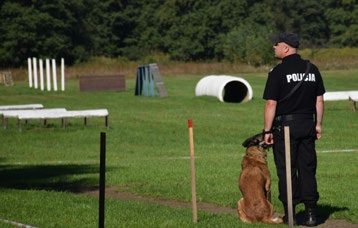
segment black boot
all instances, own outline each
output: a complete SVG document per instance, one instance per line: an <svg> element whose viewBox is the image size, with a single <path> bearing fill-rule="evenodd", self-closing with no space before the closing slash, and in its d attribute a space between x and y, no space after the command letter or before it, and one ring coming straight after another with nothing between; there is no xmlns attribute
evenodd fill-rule
<svg viewBox="0 0 358 228"><path fill-rule="evenodd" d="M283 218L283 222L286 224L287 224L289 223L288 218L288 208L285 204L284 207L285 214ZM293 225L297 225L297 223L295 213L295 205L293 205Z"/></svg>
<svg viewBox="0 0 358 228"><path fill-rule="evenodd" d="M311 227L312 227L317 225L317 218L315 208L306 208L305 212L305 216L304 225Z"/></svg>

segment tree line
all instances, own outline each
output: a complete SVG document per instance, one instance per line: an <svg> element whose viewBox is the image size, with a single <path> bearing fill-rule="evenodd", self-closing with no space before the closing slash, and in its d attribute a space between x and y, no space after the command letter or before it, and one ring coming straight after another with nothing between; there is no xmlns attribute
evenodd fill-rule
<svg viewBox="0 0 358 228"><path fill-rule="evenodd" d="M266 64L273 61L272 46L268 39L268 35L287 30L298 33L302 39L301 48L348 47L356 47L358 43L358 8L356 0L323 0L317 1L303 0L149 0L38 0L2 0L0 4L0 67L14 67L24 65L28 57L49 58L66 58L66 65L86 61L90 56L123 57L133 61L155 53L164 53L173 60L182 61L221 61L242 62L254 65Z"/></svg>

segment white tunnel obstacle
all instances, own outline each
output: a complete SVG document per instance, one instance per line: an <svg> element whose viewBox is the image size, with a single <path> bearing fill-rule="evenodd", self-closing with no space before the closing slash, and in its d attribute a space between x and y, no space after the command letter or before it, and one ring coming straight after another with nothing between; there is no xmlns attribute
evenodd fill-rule
<svg viewBox="0 0 358 228"><path fill-rule="evenodd" d="M210 75L201 79L197 84L195 90L195 96L213 96L218 98L222 102L230 102L237 103L250 101L252 99L253 95L252 87L250 85L245 79L238 77L223 75Z"/></svg>

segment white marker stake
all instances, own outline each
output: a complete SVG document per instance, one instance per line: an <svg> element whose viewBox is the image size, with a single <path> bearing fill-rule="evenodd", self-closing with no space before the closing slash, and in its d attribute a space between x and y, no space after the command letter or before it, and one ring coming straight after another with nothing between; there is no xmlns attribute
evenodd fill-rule
<svg viewBox="0 0 358 228"><path fill-rule="evenodd" d="M190 152L191 170L191 176L192 194L192 202L193 218L193 222L196 223L197 221L197 211L196 192L196 188L195 169L195 165L194 148L193 129L193 125L192 120L188 120L189 136L190 148Z"/></svg>
<svg viewBox="0 0 358 228"><path fill-rule="evenodd" d="M50 60L48 59L46 59L46 77L47 87L47 91L51 91L51 80L50 65Z"/></svg>
<svg viewBox="0 0 358 228"><path fill-rule="evenodd" d="M59 90L57 88L57 79L56 64L56 60L54 59L52 59L52 67L53 81L53 85L54 91L55 91Z"/></svg>
<svg viewBox="0 0 358 228"><path fill-rule="evenodd" d="M33 84L32 79L33 81L32 72L32 63L31 58L28 58L28 73L29 87L32 88L33 86Z"/></svg>
<svg viewBox="0 0 358 228"><path fill-rule="evenodd" d="M287 193L287 197L288 217L288 224L290 228L293 228L293 212L292 195L292 191L291 172L291 168L290 139L290 130L288 126L285 126L284 128L285 148L285 155L286 169L286 173Z"/></svg>
<svg viewBox="0 0 358 228"><path fill-rule="evenodd" d="M33 70L34 84L34 88L37 89L38 87L38 81L37 66L37 59L35 58L33 58Z"/></svg>
<svg viewBox="0 0 358 228"><path fill-rule="evenodd" d="M43 64L43 60L41 59L39 59L39 63L40 79L40 86L42 92L44 89L44 79Z"/></svg>
<svg viewBox="0 0 358 228"><path fill-rule="evenodd" d="M64 91L65 91L65 71L64 58L61 58L61 90Z"/></svg>

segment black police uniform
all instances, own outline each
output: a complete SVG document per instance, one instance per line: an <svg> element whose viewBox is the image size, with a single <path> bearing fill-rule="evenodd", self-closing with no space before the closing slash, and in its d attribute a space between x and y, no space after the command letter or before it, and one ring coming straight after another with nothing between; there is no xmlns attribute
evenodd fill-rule
<svg viewBox="0 0 358 228"><path fill-rule="evenodd" d="M315 127L316 125L314 117L316 112L316 97L324 94L325 90L320 72L314 64L311 64L309 73L298 90L293 93L288 99L277 103L275 119L273 125L273 133L274 141L273 150L275 163L279 180L279 198L285 206L287 203L285 153L285 148L283 126L290 126L290 131L292 184L293 204L296 205L301 202L310 205L315 206L319 198L315 173L316 175L317 160L315 148L316 131ZM274 100L278 101L290 93L294 86L301 81L306 70L307 65L307 61L303 60L297 53L283 58L281 63L271 70L269 74L264 92L263 98L267 100Z"/></svg>

